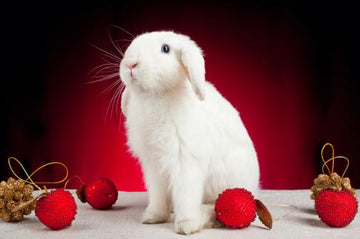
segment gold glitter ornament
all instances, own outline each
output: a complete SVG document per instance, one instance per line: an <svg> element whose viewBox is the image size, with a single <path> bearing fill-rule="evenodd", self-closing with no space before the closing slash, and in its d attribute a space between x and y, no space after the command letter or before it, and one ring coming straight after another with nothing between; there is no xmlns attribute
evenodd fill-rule
<svg viewBox="0 0 360 239"><path fill-rule="evenodd" d="M314 184L310 189L312 193L309 197L314 200L321 191L325 189L330 189L334 191L348 190L356 199L357 197L355 189L351 187L350 179L347 177L343 178L349 166L349 159L343 156L335 156L334 149L333 145L327 142L323 147L321 151L321 157L324 163L322 167L322 174L319 174L317 178L314 179ZM334 165L335 159L341 159L339 158L347 160L347 164L341 177L334 171ZM324 149L330 145L332 154L330 159L326 160L324 158ZM331 171L328 165L330 161L332 164ZM328 168L327 169L328 173L327 175L324 171L324 167Z"/></svg>
<svg viewBox="0 0 360 239"><path fill-rule="evenodd" d="M335 191L340 191L343 189L345 189L349 191L356 197L356 193L355 189L351 187L350 179L348 177L344 178L340 177L337 173L331 173L330 175L324 174L319 174L317 178L314 180L314 184L311 188L312 193L311 195L311 199L315 199L318 194L319 193L324 189L331 189Z"/></svg>
<svg viewBox="0 0 360 239"><path fill-rule="evenodd" d="M23 220L24 215L29 215L35 208L36 201L32 202L18 210L16 210L19 206L34 199L33 194L32 196L33 188L31 185L26 185L24 181L20 179L16 180L13 178L9 178L6 183L4 180L0 184L0 218L7 222L15 222Z"/></svg>

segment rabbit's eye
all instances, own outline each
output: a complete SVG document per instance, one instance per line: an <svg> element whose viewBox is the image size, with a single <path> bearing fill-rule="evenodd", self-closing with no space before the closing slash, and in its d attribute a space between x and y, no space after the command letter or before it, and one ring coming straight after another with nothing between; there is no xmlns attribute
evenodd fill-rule
<svg viewBox="0 0 360 239"><path fill-rule="evenodd" d="M170 49L169 45L165 44L163 44L161 48L161 52L164 53L169 53Z"/></svg>

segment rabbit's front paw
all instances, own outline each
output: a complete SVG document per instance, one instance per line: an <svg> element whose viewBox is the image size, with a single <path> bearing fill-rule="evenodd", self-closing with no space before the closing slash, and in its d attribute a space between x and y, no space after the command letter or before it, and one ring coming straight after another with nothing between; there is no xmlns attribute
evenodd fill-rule
<svg viewBox="0 0 360 239"><path fill-rule="evenodd" d="M187 220L176 221L175 224L175 230L177 233L187 235L202 231L203 225L201 219L185 219Z"/></svg>
<svg viewBox="0 0 360 239"><path fill-rule="evenodd" d="M142 223L145 224L151 224L162 223L167 221L170 215L170 213L168 212L150 210L151 209L146 209L142 217Z"/></svg>

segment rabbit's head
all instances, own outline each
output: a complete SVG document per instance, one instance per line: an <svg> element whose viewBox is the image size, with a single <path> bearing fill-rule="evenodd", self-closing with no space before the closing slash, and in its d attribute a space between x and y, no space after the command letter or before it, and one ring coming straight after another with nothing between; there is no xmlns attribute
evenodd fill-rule
<svg viewBox="0 0 360 239"><path fill-rule="evenodd" d="M184 81L189 80L196 95L202 101L205 97L204 87L205 81L205 71L204 60L201 49L187 36L167 31L151 32L140 35L133 40L125 52L124 56L120 64L120 78L126 86L138 91L154 94L160 94L176 90Z"/></svg>

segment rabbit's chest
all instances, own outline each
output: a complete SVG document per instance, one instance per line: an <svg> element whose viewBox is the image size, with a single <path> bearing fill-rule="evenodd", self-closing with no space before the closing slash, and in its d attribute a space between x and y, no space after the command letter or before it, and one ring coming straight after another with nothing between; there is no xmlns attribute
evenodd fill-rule
<svg viewBox="0 0 360 239"><path fill-rule="evenodd" d="M128 139L133 150L134 151L141 155L146 152L150 152L153 154L162 154L167 153L169 154L178 151L179 143L180 139L178 129L177 121L175 121L172 112L167 110L167 105L158 105L147 102L147 104L143 104L142 107L138 107L137 110L133 110L127 119L128 133Z"/></svg>

